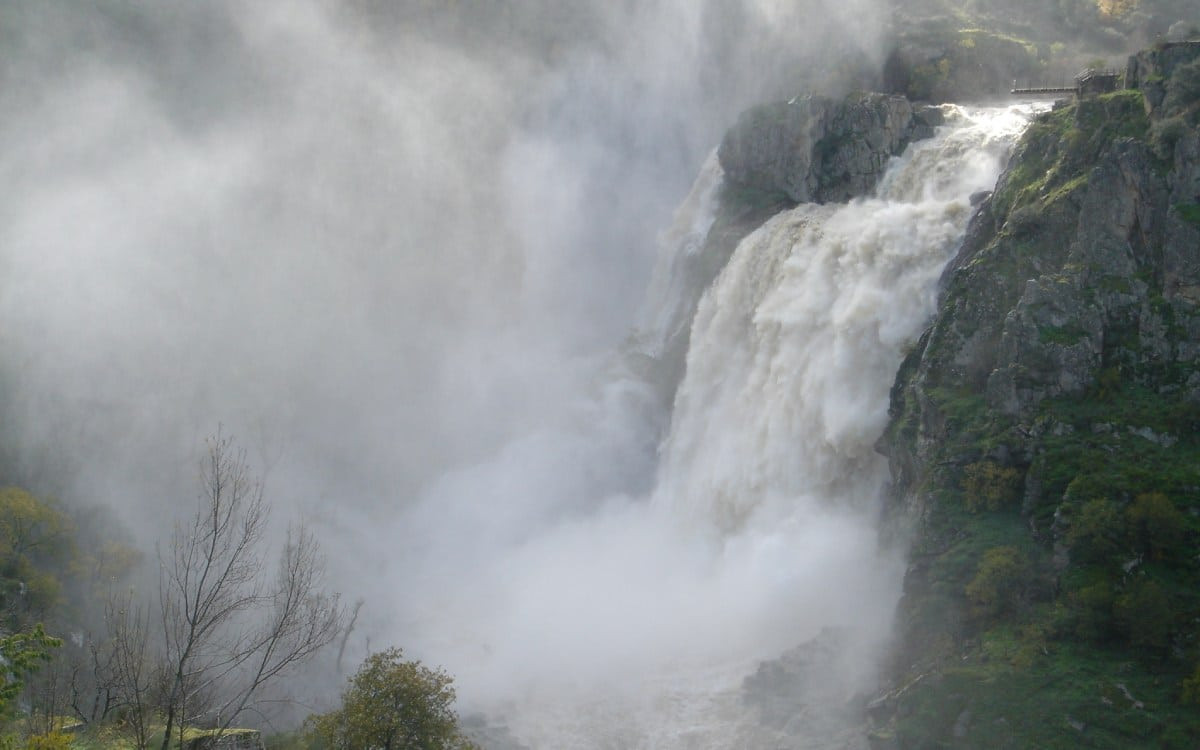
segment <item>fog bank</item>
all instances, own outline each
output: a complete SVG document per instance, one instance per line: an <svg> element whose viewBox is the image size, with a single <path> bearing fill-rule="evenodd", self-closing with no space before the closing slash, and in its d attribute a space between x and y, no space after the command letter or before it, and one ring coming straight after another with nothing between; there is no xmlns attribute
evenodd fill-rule
<svg viewBox="0 0 1200 750"><path fill-rule="evenodd" d="M865 82L876 68L885 18L874 2L335 2L317 1L191 4L12 2L0 11L0 415L5 479L72 502L114 506L150 547L178 512L190 511L200 439L221 424L247 448L281 519L304 517L315 526L337 588L366 604L350 650L398 644L458 675L464 708L519 712L522 705L575 691L594 701L629 682L640 666L719 670L814 636L823 625L890 609L895 573L877 576L873 529L857 507L830 509L827 495L789 486L760 503L780 526L728 536L729 526L682 523L677 504L709 502L687 486L687 472L659 466L660 444L669 418L637 375L613 354L637 320L658 250L674 210L732 117L746 105L810 88L831 90ZM776 442L765 455L799 449ZM687 436L660 450L674 456ZM740 672L713 679L736 685Z"/></svg>

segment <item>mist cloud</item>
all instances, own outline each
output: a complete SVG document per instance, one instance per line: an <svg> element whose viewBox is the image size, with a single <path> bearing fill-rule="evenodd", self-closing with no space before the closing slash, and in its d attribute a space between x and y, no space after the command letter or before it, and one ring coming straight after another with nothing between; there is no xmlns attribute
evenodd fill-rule
<svg viewBox="0 0 1200 750"><path fill-rule="evenodd" d="M761 548L728 550L669 528L649 501L663 416L634 378L613 376L611 352L629 330L648 283L657 240L706 156L738 111L762 99L865 82L887 18L875 2L430 2L76 3L29 0L0 10L6 53L0 63L0 337L5 479L75 502L112 504L149 541L192 499L193 459L202 437L221 423L247 447L282 515L315 521L339 588L368 602L360 637L399 644L462 673L463 696L487 707L515 688L537 691L563 677L604 683L648 661L701 660L712 642L754 620L763 643L782 648L818 624L796 609L840 606L822 581L771 580L781 570L820 570L816 560L864 549L868 530L847 517L761 540ZM679 623L701 621L706 629L679 640ZM729 603L729 619L711 612L713 598ZM806 604L788 598L793 591L815 592Z"/></svg>

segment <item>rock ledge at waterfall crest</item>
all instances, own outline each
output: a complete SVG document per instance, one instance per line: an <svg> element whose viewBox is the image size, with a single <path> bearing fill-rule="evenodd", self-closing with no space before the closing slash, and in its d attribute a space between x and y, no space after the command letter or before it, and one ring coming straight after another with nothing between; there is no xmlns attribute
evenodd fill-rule
<svg viewBox="0 0 1200 750"><path fill-rule="evenodd" d="M940 123L940 111L935 108L916 108L903 96L867 93L840 100L813 95L762 105L744 112L723 139L718 154L727 178L735 184L771 193L782 193L796 203L842 202L871 192L887 167L890 157L900 154L909 142L931 136L933 127Z"/></svg>

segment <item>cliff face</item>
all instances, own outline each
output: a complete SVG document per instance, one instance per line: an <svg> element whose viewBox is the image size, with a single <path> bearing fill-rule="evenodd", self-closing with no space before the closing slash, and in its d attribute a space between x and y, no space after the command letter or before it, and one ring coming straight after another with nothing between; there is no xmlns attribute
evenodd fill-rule
<svg viewBox="0 0 1200 750"><path fill-rule="evenodd" d="M872 707L879 747L1196 747L1200 738L1200 391L1200 44L1165 45L1130 60L1128 81L1139 88L1080 101L1044 114L1031 126L995 191L973 219L966 241L944 276L939 314L902 368L893 391L892 423L880 446L891 459L896 488L893 520L913 533L913 551L900 613L893 689Z"/></svg>
<svg viewBox="0 0 1200 750"><path fill-rule="evenodd" d="M870 192L881 178L890 158L902 152L909 142L932 135L932 126L940 124L939 109L914 109L904 96L866 94L842 100L811 95L752 108L743 114L725 136L717 152L727 178L734 184L768 193L782 193L795 203L843 202Z"/></svg>

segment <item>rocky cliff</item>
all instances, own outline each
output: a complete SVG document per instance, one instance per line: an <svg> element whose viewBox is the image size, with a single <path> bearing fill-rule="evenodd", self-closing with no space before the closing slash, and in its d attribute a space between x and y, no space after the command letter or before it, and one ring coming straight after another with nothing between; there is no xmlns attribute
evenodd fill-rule
<svg viewBox="0 0 1200 750"><path fill-rule="evenodd" d="M1033 123L994 192L974 217L962 249L946 271L938 316L902 367L893 391L892 423L880 446L891 459L895 485L894 524L911 532L914 545L899 617L893 684L871 707L877 747L1200 747L1200 230L1200 43L1168 44L1131 58L1127 79L1135 88L1059 106Z"/></svg>
<svg viewBox="0 0 1200 750"><path fill-rule="evenodd" d="M911 141L932 135L932 127L940 122L940 110L929 108L915 109L903 95L865 94L840 100L812 95L755 107L742 114L721 142L718 154L727 179L736 185L769 193L782 193L795 203L841 202L869 193L881 177L891 157L899 154Z"/></svg>

